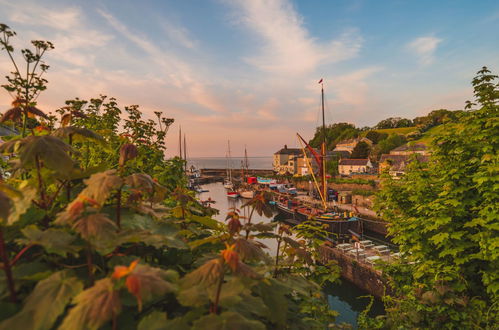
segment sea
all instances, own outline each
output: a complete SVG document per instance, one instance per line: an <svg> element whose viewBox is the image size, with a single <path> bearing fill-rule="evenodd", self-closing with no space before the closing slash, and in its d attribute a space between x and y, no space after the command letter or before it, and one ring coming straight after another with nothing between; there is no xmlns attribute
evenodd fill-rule
<svg viewBox="0 0 499 330"><path fill-rule="evenodd" d="M226 157L194 157L192 158L188 158L188 166L194 165L196 167L200 169L225 169L229 167L233 169L240 169L242 164L244 161L244 157L233 157L228 161ZM262 157L248 157L248 169L257 169L270 170L274 167L272 166L273 160L272 156L266 156Z"/></svg>

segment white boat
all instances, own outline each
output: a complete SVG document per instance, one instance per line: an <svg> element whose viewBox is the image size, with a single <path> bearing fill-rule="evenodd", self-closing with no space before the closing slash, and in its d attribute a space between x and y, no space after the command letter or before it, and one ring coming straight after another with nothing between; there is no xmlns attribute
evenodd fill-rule
<svg viewBox="0 0 499 330"><path fill-rule="evenodd" d="M228 150L226 154L227 164L227 176L225 180L224 181L224 188L231 190L232 190L234 186L232 180L231 162L230 145L230 141L228 141Z"/></svg>
<svg viewBox="0 0 499 330"><path fill-rule="evenodd" d="M242 198L250 199L254 198L255 192L251 190L242 190L244 191L240 191L239 193Z"/></svg>
<svg viewBox="0 0 499 330"><path fill-rule="evenodd" d="M233 183L231 181L227 180L225 180L223 186L225 187L223 188L229 189L233 189Z"/></svg>

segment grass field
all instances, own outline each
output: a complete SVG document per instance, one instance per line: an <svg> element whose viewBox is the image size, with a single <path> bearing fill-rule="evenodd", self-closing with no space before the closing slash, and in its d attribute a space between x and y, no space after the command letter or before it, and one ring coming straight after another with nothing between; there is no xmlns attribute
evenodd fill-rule
<svg viewBox="0 0 499 330"><path fill-rule="evenodd" d="M433 139L433 136L438 133L442 131L443 128L444 130L444 125L439 125L434 127L423 133L422 137L419 139L413 142L420 143L430 144Z"/></svg>
<svg viewBox="0 0 499 330"><path fill-rule="evenodd" d="M377 129L374 131L380 132L378 133L397 134L407 134L417 129L415 128L417 127L402 127L400 128L382 129Z"/></svg>

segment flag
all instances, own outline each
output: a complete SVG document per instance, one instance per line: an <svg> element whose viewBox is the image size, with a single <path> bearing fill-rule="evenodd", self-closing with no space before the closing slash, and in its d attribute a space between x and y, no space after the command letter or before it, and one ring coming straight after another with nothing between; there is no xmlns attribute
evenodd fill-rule
<svg viewBox="0 0 499 330"><path fill-rule="evenodd" d="M321 84L323 81L322 77L318 83L319 84Z"/></svg>

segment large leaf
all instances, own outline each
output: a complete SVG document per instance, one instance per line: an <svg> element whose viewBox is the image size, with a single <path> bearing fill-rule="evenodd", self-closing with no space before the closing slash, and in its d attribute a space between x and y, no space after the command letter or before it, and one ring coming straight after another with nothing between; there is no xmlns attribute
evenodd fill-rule
<svg viewBox="0 0 499 330"><path fill-rule="evenodd" d="M37 194L36 189L30 187L26 187L21 190L19 195L13 195L11 198L13 203L13 207L11 207L10 213L7 222L8 226L18 221L23 214L29 209L32 204L32 200L35 199Z"/></svg>
<svg viewBox="0 0 499 330"><path fill-rule="evenodd" d="M53 253L65 256L68 254L76 254L81 248L72 244L76 238L67 232L61 229L50 228L44 231L40 230L36 225L30 225L21 230L26 239L19 239L18 242L22 244L26 244L40 245L49 253Z"/></svg>
<svg viewBox="0 0 499 330"><path fill-rule="evenodd" d="M11 200L4 192L0 191L0 221L2 222L6 222L10 213L11 204Z"/></svg>
<svg viewBox="0 0 499 330"><path fill-rule="evenodd" d="M83 283L75 277L72 277L68 271L62 271L53 274L49 277L39 282L31 293L27 298L22 310L14 316L0 323L0 329L4 329L8 330L13 329L50 329L56 320L64 311L66 307L73 297L80 293L83 288Z"/></svg>
<svg viewBox="0 0 499 330"><path fill-rule="evenodd" d="M117 227L114 222L109 219L106 214L100 213L90 213L92 214L87 214L74 223L73 229L81 235L84 239L92 241L97 240L112 238L116 236Z"/></svg>
<svg viewBox="0 0 499 330"><path fill-rule="evenodd" d="M121 310L121 303L118 291L115 290L113 281L109 278L105 278L96 282L94 286L82 292L75 297L74 302L76 304L69 312L58 330L94 330L100 328L103 324L112 319L113 315L118 315Z"/></svg>
<svg viewBox="0 0 499 330"><path fill-rule="evenodd" d="M154 268L147 265L137 265L135 269L126 277L126 285L130 293L132 293L137 299L139 308L139 312L142 308L142 303L150 300L154 297L163 295L168 292L176 291L176 286L165 279L177 279L178 275L174 272L168 272L158 268Z"/></svg>
<svg viewBox="0 0 499 330"><path fill-rule="evenodd" d="M78 136L99 141L103 141L103 137L98 134L86 128L77 127L73 126L65 126L67 127L62 127L56 130L52 135L58 137L62 138L66 138L70 136Z"/></svg>
<svg viewBox="0 0 499 330"><path fill-rule="evenodd" d="M43 136L29 136L22 139L12 140L1 145L0 146L0 152L7 153L19 153L20 165L25 168L34 168L36 165L36 160L43 161L44 166L55 171L59 174L65 177L69 177L74 165L73 161L68 153L72 150L70 146L57 137L47 135Z"/></svg>
<svg viewBox="0 0 499 330"><path fill-rule="evenodd" d="M258 329L265 330L265 325L259 321L253 320L249 320L244 317L240 314L232 311L228 311L220 314L221 315L212 314L205 316L194 322L192 329L207 330L260 330Z"/></svg>
<svg viewBox="0 0 499 330"><path fill-rule="evenodd" d="M80 194L80 196L84 196L93 200L102 205L103 205L110 195L112 191L118 189L123 183L122 179L118 176L116 170L107 170L107 171L99 173L94 174L84 181L87 186Z"/></svg>
<svg viewBox="0 0 499 330"><path fill-rule="evenodd" d="M146 316L142 319L138 325L138 330L167 330L172 329L166 324L167 320L166 315L164 312L154 311L152 313Z"/></svg>

